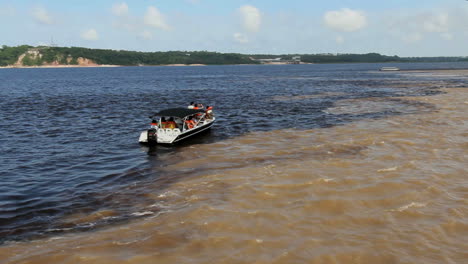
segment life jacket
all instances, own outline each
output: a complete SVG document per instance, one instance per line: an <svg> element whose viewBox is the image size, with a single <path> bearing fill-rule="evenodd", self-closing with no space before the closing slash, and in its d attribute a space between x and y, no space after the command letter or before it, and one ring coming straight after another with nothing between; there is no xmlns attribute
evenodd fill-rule
<svg viewBox="0 0 468 264"><path fill-rule="evenodd" d="M173 121L167 121L166 124L165 128L172 128L170 129L176 128L176 123Z"/></svg>
<svg viewBox="0 0 468 264"><path fill-rule="evenodd" d="M153 122L149 125L153 128L154 128L158 126L158 123L153 123Z"/></svg>
<svg viewBox="0 0 468 264"><path fill-rule="evenodd" d="M189 129L190 129L194 128L195 124L196 123L192 120L186 120L185 122L188 128Z"/></svg>

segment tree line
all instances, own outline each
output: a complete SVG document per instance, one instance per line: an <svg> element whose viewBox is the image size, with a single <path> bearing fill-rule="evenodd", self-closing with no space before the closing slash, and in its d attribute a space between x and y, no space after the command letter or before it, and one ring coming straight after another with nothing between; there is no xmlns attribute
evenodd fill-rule
<svg viewBox="0 0 468 264"><path fill-rule="evenodd" d="M468 61L468 57L403 57L382 55L377 53L359 54L290 54L276 55L260 54L250 55L234 53L225 53L202 51L178 51L156 52L144 52L120 50L93 49L78 47L50 47L42 46L36 47L25 45L11 47L3 45L0 49L0 66L6 66L15 64L20 56L26 53L22 60L23 65L28 66L38 66L46 64L56 63L66 65L74 65L78 64L78 58L84 58L89 59L98 64L121 65L127 66L150 65L185 64L199 64L214 65L237 64L256 64L261 63L256 59L270 59L279 57L285 60L291 59L294 56L301 56L301 61L308 63L360 63L395 62L445 62ZM30 51L35 50L36 54Z"/></svg>
<svg viewBox="0 0 468 264"><path fill-rule="evenodd" d="M20 55L32 49L38 50L41 55L36 57L32 54L27 54L23 59L23 65L30 66L49 64L55 62L66 65L71 65L78 64L77 58L84 58L89 59L98 64L121 65L129 66L146 65L188 64L203 64L212 65L235 64L249 64L256 63L246 55L234 53L223 53L203 51L193 51L189 52L185 51L151 52L143 52L119 50L93 49L77 47L35 47L24 45L15 47L2 46L0 49L0 66L5 66L14 64Z"/></svg>

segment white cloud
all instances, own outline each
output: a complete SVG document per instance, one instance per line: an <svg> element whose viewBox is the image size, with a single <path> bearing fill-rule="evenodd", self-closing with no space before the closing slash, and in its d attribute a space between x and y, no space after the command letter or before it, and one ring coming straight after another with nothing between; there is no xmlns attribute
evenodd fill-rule
<svg viewBox="0 0 468 264"><path fill-rule="evenodd" d="M145 40L149 40L153 38L153 33L147 30L142 31L139 35L139 37Z"/></svg>
<svg viewBox="0 0 468 264"><path fill-rule="evenodd" d="M423 35L420 33L410 33L408 34L403 36L402 38L404 42L409 43L415 43L421 41L423 39Z"/></svg>
<svg viewBox="0 0 468 264"><path fill-rule="evenodd" d="M394 15L384 18L389 22L388 27L388 32L398 36L406 43L411 43L418 42L424 38L430 38L436 34L442 39L449 41L454 39L454 33L460 30L463 26L464 14L458 10L452 9L442 10L422 11L417 13L411 12L403 12L397 15Z"/></svg>
<svg viewBox="0 0 468 264"><path fill-rule="evenodd" d="M165 19L164 15L155 7L151 6L149 6L144 17L144 23L149 26L160 29L165 30L169 30L170 28L166 22Z"/></svg>
<svg viewBox="0 0 468 264"><path fill-rule="evenodd" d="M94 29L89 29L85 31L84 30L81 34L81 37L86 40L95 41L93 40L98 40L99 38L97 31Z"/></svg>
<svg viewBox="0 0 468 264"><path fill-rule="evenodd" d="M128 14L128 5L124 2L120 3L117 3L113 5L111 10L114 15L119 16L124 16Z"/></svg>
<svg viewBox="0 0 468 264"><path fill-rule="evenodd" d="M336 43L341 44L345 42L345 39L341 36L337 36L335 39Z"/></svg>
<svg viewBox="0 0 468 264"><path fill-rule="evenodd" d="M448 14L444 13L440 13L442 14L430 14L425 17L424 18L422 22L423 27L426 32L433 32L440 33L447 32L449 29L449 23Z"/></svg>
<svg viewBox="0 0 468 264"><path fill-rule="evenodd" d="M442 33L441 36L443 38L446 40L453 40L453 34L449 33Z"/></svg>
<svg viewBox="0 0 468 264"><path fill-rule="evenodd" d="M245 35L241 33L234 33L233 35L234 39L236 42L244 44L244 43L248 43L249 41L246 35Z"/></svg>
<svg viewBox="0 0 468 264"><path fill-rule="evenodd" d="M239 8L239 11L242 18L242 22L244 27L247 31L254 32L258 32L260 28L262 18L261 17L260 11L255 7L250 5L244 5Z"/></svg>
<svg viewBox="0 0 468 264"><path fill-rule="evenodd" d="M359 30L363 28L367 25L367 20L366 16L363 12L346 8L335 11L330 11L326 12L323 18L326 25L330 28L337 31L344 32L351 32Z"/></svg>
<svg viewBox="0 0 468 264"><path fill-rule="evenodd" d="M32 10L32 14L35 20L40 23L42 24L46 24L48 25L53 24L53 20L45 8L41 7L37 7Z"/></svg>

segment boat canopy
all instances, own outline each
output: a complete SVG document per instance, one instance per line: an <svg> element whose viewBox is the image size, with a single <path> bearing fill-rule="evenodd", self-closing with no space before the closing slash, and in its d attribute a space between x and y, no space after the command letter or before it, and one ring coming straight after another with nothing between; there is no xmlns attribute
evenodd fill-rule
<svg viewBox="0 0 468 264"><path fill-rule="evenodd" d="M203 109L196 109L178 108L172 108L168 109L162 110L161 111L153 115L154 116L159 116L176 117L183 118L187 116L193 115L197 113L203 113L206 111ZM152 118L152 117L153 116L149 117Z"/></svg>

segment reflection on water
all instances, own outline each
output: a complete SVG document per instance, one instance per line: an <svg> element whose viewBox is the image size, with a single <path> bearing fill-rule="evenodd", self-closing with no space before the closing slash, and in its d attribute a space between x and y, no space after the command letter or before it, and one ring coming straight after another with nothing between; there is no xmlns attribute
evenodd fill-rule
<svg viewBox="0 0 468 264"><path fill-rule="evenodd" d="M226 131L227 121L219 123L206 138L173 148L148 148L135 146L146 158L148 163L142 168L126 169L125 175L118 172L99 188L91 182L88 191L78 201L89 200L55 219L46 237L36 240L4 244L0 249L0 258L8 263L74 263L78 262L167 263L462 263L466 256L466 197L467 131L466 113L468 106L465 88L444 89L431 96L396 96L409 88L399 86L391 97L365 96L366 91L355 97L338 93L302 95L275 95L267 100L303 104L316 100L328 100L318 112L304 121L318 120L322 117L333 126L312 126L308 128L290 122L273 129L254 129L227 137L219 136L218 131ZM431 79L425 87L441 83ZM212 137L220 139L207 144Z"/></svg>

